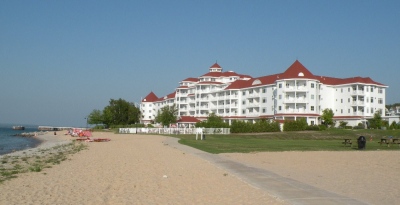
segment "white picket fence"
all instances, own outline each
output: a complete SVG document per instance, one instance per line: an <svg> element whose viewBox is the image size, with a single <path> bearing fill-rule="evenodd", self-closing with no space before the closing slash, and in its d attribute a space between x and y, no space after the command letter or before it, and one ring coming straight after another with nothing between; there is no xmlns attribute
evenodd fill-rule
<svg viewBox="0 0 400 205"><path fill-rule="evenodd" d="M119 128L119 133L124 134L130 134L134 133L143 134L141 133L148 134L196 134L198 128ZM204 134L230 134L230 128L202 128Z"/></svg>

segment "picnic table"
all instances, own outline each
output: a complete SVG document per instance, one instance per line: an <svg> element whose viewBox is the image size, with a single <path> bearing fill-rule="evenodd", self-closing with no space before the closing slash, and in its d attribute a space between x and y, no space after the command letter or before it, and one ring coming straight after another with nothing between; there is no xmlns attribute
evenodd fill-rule
<svg viewBox="0 0 400 205"><path fill-rule="evenodd" d="M352 145L352 139L343 139L345 140L341 143L345 145L345 146L349 144L351 147Z"/></svg>
<svg viewBox="0 0 400 205"><path fill-rule="evenodd" d="M377 142L381 144L380 145L384 144L388 144L387 145L389 148L390 144L399 144L400 147L400 143L398 138L381 138L380 142Z"/></svg>

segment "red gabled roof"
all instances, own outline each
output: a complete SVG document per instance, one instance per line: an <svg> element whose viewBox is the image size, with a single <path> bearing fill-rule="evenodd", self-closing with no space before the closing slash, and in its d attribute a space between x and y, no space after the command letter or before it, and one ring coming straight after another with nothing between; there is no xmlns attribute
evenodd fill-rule
<svg viewBox="0 0 400 205"><path fill-rule="evenodd" d="M142 99L142 102L153 102L157 101L158 97L152 92L150 92L146 97Z"/></svg>
<svg viewBox="0 0 400 205"><path fill-rule="evenodd" d="M237 80L233 82L230 85L225 88L225 90L239 89L251 86L252 80Z"/></svg>
<svg viewBox="0 0 400 205"><path fill-rule="evenodd" d="M251 78L251 76L247 75L239 74L235 72L231 71L227 71L225 72L209 72L201 76L202 77L206 76L215 77L230 77L237 76L242 78L246 77L247 78Z"/></svg>
<svg viewBox="0 0 400 205"><path fill-rule="evenodd" d="M192 82L197 82L198 80L198 78L194 78L191 77L187 78L181 82L185 81Z"/></svg>
<svg viewBox="0 0 400 205"><path fill-rule="evenodd" d="M221 68L219 64L218 63L214 63L210 68Z"/></svg>
<svg viewBox="0 0 400 205"><path fill-rule="evenodd" d="M358 83L369 84L373 84L378 85L385 86L385 85L375 81L368 77L355 77L340 79L342 78L337 78L321 76L316 76L316 79L320 81L324 84L330 85L334 85L351 84Z"/></svg>
<svg viewBox="0 0 400 205"><path fill-rule="evenodd" d="M233 82L227 87L226 86L225 90L234 89L240 89L250 87L254 87L262 85L265 85L274 84L277 79L280 79L276 77L280 75L278 74L273 75L265 76L257 78L252 78L248 80L237 80ZM254 84L253 86L254 81L256 81L259 80L260 82L260 84Z"/></svg>
<svg viewBox="0 0 400 205"><path fill-rule="evenodd" d="M175 98L176 92L176 91L172 93L171 93L166 96L167 98L168 99Z"/></svg>
<svg viewBox="0 0 400 205"><path fill-rule="evenodd" d="M196 118L191 116L180 116L180 119L176 122L179 122L184 123L182 122L191 123L196 123L201 121Z"/></svg>
<svg viewBox="0 0 400 205"><path fill-rule="evenodd" d="M305 67L297 60L286 70L286 71L279 76L279 78L287 79L290 78L302 78L315 79L316 77Z"/></svg>
<svg viewBox="0 0 400 205"><path fill-rule="evenodd" d="M204 81L202 82L197 83L200 84L222 84L224 83L212 81Z"/></svg>

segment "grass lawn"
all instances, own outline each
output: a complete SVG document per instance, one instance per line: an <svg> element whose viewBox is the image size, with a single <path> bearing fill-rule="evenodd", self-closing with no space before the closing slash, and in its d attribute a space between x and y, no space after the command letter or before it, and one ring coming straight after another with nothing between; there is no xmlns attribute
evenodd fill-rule
<svg viewBox="0 0 400 205"><path fill-rule="evenodd" d="M367 139L366 148L367 151L380 150L395 150L400 151L400 146L397 144L391 144L389 148L386 144L379 145L380 139L390 136L400 139L400 130L355 130L333 129L322 131L283 132L272 133L242 134L218 135L206 135L206 140L195 140L195 135L170 135L168 136L180 138L179 142L186 145L211 153L244 153L270 151L354 151L358 150L357 138L364 135ZM345 138L352 139L353 144L351 148L350 144L346 146L342 143Z"/></svg>

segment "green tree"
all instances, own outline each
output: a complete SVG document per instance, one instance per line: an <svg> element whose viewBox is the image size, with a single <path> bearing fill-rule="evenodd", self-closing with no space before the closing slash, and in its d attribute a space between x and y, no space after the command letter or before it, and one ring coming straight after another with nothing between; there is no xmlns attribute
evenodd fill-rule
<svg viewBox="0 0 400 205"><path fill-rule="evenodd" d="M324 109L322 114L321 117L322 120L324 125L328 126L332 126L334 123L333 119L334 115L333 110L328 108L327 108L325 109Z"/></svg>
<svg viewBox="0 0 400 205"><path fill-rule="evenodd" d="M96 124L96 125L104 123L103 122L103 115L101 110L94 109L89 115L87 120L88 124Z"/></svg>
<svg viewBox="0 0 400 205"><path fill-rule="evenodd" d="M348 122L342 121L339 122L339 127L341 128L345 128L347 126Z"/></svg>
<svg viewBox="0 0 400 205"><path fill-rule="evenodd" d="M368 120L369 124L369 128L377 129L381 128L383 123L382 119L381 114L380 112L375 112L374 116L373 118Z"/></svg>
<svg viewBox="0 0 400 205"><path fill-rule="evenodd" d="M171 105L173 106L169 106L167 105L165 106L159 110L156 117L155 118L155 122L160 123L164 126L168 126L172 123L176 123L177 121L177 116L178 110L175 104Z"/></svg>
<svg viewBox="0 0 400 205"><path fill-rule="evenodd" d="M229 124L224 122L222 118L214 113L210 113L206 121L198 122L196 123L196 127L215 128L228 128L229 126Z"/></svg>
<svg viewBox="0 0 400 205"><path fill-rule="evenodd" d="M134 124L139 122L140 110L134 104L120 98L120 99L116 100L112 99L109 101L109 105L107 106L103 109L103 124L108 125L106 126L125 125Z"/></svg>

